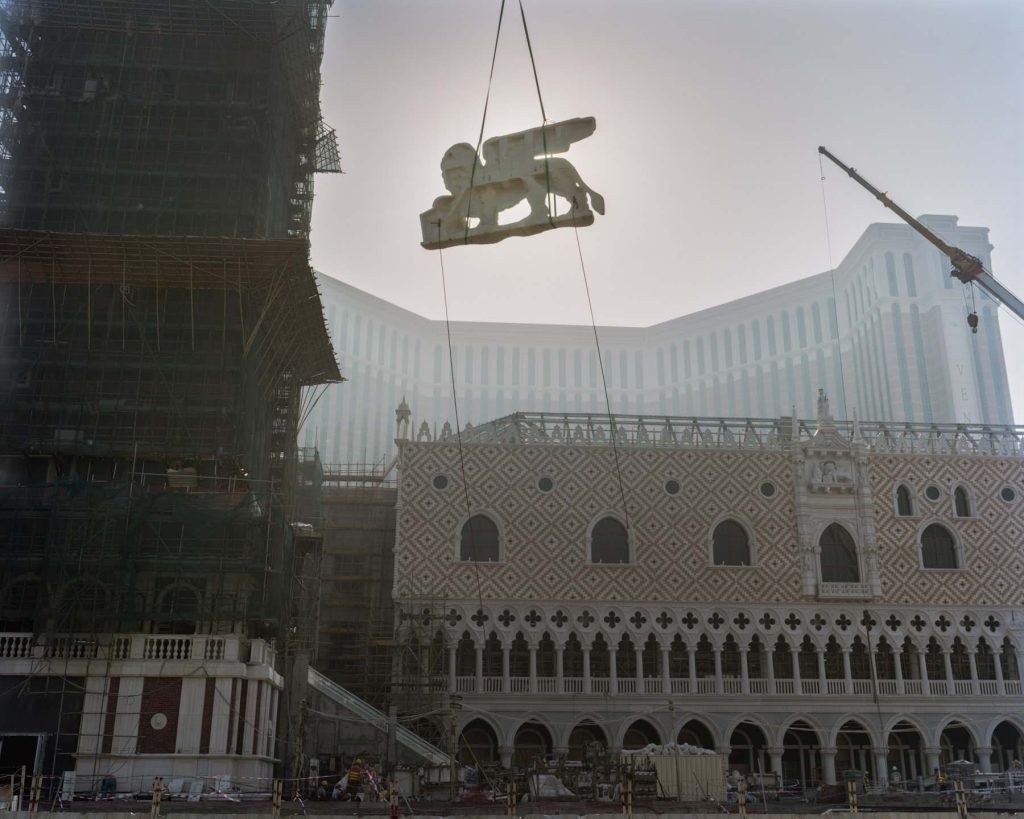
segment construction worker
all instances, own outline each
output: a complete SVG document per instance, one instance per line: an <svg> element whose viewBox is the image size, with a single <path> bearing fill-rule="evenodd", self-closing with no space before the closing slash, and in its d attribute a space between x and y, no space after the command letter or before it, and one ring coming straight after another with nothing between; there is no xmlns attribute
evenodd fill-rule
<svg viewBox="0 0 1024 819"><path fill-rule="evenodd" d="M356 758L349 769L346 777L347 785L346 791L350 800L354 801L358 800L363 776L361 759Z"/></svg>

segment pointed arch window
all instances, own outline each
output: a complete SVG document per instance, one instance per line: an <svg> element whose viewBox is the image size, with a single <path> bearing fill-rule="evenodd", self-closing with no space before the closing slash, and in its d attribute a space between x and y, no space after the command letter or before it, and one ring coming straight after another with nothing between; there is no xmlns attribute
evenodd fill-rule
<svg viewBox="0 0 1024 819"><path fill-rule="evenodd" d="M896 495L897 516L913 516L913 511L912 498L909 488L905 485L901 485L897 488Z"/></svg>
<svg viewBox="0 0 1024 819"><path fill-rule="evenodd" d="M625 526L616 518L608 516L597 521L591 530L589 547L590 561L596 564L625 564L630 562L630 554L628 534Z"/></svg>
<svg viewBox="0 0 1024 819"><path fill-rule="evenodd" d="M860 577L856 545L850 533L838 523L832 523L824 531L819 539L820 554L821 578L823 582L860 582Z"/></svg>
<svg viewBox="0 0 1024 819"><path fill-rule="evenodd" d="M926 527L921 535L921 551L923 567L929 569L955 569L959 567L955 541L950 531L940 524L934 523Z"/></svg>
<svg viewBox="0 0 1024 819"><path fill-rule="evenodd" d="M500 560L500 537L497 525L489 516L482 514L477 514L470 517L462 526L460 537L459 559L463 561L478 562L496 562Z"/></svg>
<svg viewBox="0 0 1024 819"><path fill-rule="evenodd" d="M954 496L954 507L956 517L972 517L969 495L963 486L959 486L955 489Z"/></svg>
<svg viewBox="0 0 1024 819"><path fill-rule="evenodd" d="M752 562L751 557L750 539L747 530L737 521L729 519L721 522L714 529L712 539L712 552L713 564L717 566L750 566Z"/></svg>

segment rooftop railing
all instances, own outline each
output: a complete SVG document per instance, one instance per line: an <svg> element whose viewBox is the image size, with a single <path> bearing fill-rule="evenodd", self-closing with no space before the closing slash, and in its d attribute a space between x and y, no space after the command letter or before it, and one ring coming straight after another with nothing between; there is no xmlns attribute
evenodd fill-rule
<svg viewBox="0 0 1024 819"><path fill-rule="evenodd" d="M577 413L518 413L475 427L468 425L461 435L463 443L488 443L590 446L609 446L613 440L617 446L651 448L712 448L785 450L795 443L810 443L819 432L819 422L787 418L766 419L681 417L646 415L601 415ZM829 421L827 429L841 439L862 445L872 452L913 453L1024 457L1024 426L843 421ZM423 427L414 440L443 442L454 440L456 434L447 426L436 438Z"/></svg>

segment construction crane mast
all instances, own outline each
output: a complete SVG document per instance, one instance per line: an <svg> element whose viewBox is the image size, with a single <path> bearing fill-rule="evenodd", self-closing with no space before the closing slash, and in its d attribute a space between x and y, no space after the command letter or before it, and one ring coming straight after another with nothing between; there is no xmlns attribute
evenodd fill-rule
<svg viewBox="0 0 1024 819"><path fill-rule="evenodd" d="M821 145L817 150L839 167L940 251L948 257L953 267L951 274L965 284L975 283L1000 303L1024 320L1024 302L986 271L979 259L957 247L949 245L919 221L904 210L890 198L867 181L853 168L846 165ZM977 316L973 313L968 316L968 322L974 332L977 332Z"/></svg>

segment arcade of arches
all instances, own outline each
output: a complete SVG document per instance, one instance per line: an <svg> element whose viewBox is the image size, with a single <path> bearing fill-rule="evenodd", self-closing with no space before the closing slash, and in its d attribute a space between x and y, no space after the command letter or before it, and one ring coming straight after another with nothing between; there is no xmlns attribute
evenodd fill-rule
<svg viewBox="0 0 1024 819"><path fill-rule="evenodd" d="M661 720L638 718L621 723L616 729L591 718L577 719L570 725L535 717L504 731L486 718L469 716L459 735L459 760L471 765L500 763L505 766L529 767L537 760L560 756L570 761L591 760L613 745L615 736L623 749L638 749L650 743L673 741L714 749L728 756L728 770L743 773L778 771L786 779L809 785L842 781L847 771L863 771L871 779L910 782L929 775L937 767L962 759L975 762L982 771L1004 772L1024 757L1024 725L1005 719L981 734L982 728L954 718L943 725L935 745L914 719L894 719L886 730L887 743L877 743L878 727L871 718L847 718L830 732L806 719L792 719L779 729L772 728L752 718L738 720L731 729L727 746L718 747L712 725L699 718L688 718L669 736ZM978 744L977 736L984 736L985 745Z"/></svg>

